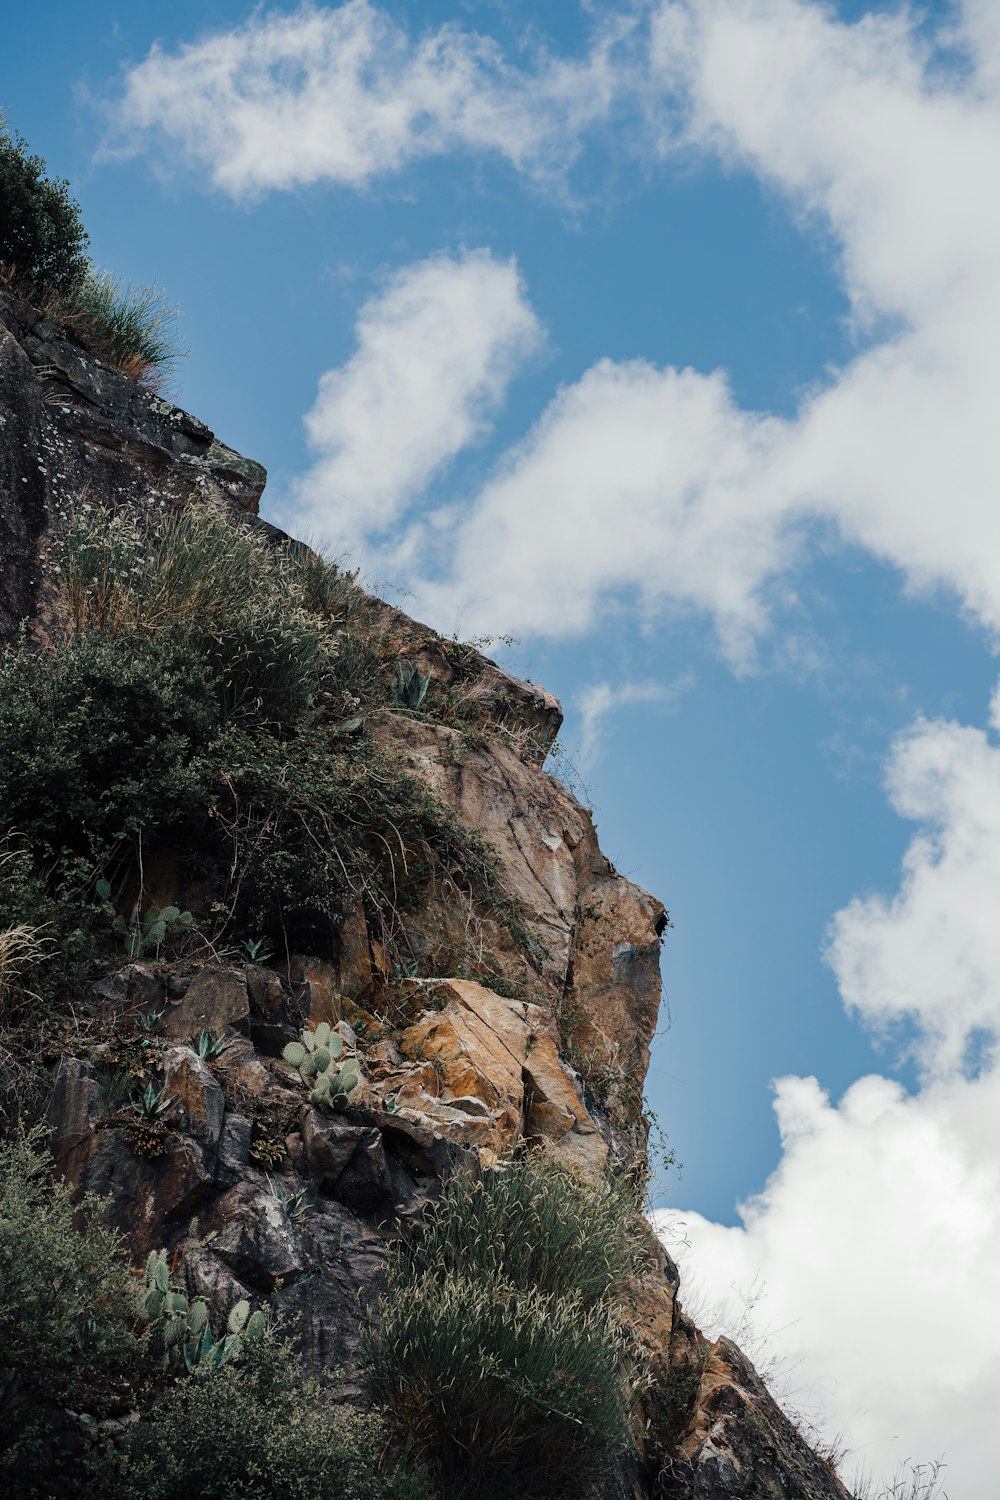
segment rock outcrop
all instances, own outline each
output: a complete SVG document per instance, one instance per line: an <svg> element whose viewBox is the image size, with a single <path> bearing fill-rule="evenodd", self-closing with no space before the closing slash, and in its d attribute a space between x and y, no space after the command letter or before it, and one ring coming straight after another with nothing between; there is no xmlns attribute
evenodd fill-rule
<svg viewBox="0 0 1000 1500"><path fill-rule="evenodd" d="M415 916L407 936L424 972L442 974L442 954L474 952L480 978L393 975L360 907L347 913L335 959L296 953L284 964L134 963L96 979L91 1000L107 1040L56 1062L48 1111L53 1156L72 1186L99 1194L137 1259L153 1247L170 1250L189 1287L221 1311L240 1298L277 1307L297 1330L309 1368L356 1368L359 1328L376 1303L387 1246L402 1224L418 1216L456 1163L475 1158L487 1165L521 1143L553 1152L575 1171L590 1175L625 1166L646 1148L640 1100L660 1001L659 953L668 917L661 903L619 875L601 852L590 815L541 765L561 718L557 700L376 600L369 603L387 649L433 677L450 718L382 711L370 727L376 740L498 851L521 930L516 935L482 902L443 881ZM145 514L200 498L256 520L265 471L222 445L205 425L65 342L36 312L0 290L0 642L23 622L43 642L55 608L49 552L61 516L89 495ZM845 1490L784 1417L739 1349L703 1339L681 1310L676 1267L654 1244L631 1301L656 1373L643 1452L614 1492L672 1500L845 1500ZM282 1051L302 1025L333 1025L361 1080L340 1113L317 1108ZM123 1073L162 1084L163 1109L145 1116L114 1098L114 1079ZM204 1031L223 1049L201 1057L194 1041ZM167 865L149 875L170 891Z"/></svg>

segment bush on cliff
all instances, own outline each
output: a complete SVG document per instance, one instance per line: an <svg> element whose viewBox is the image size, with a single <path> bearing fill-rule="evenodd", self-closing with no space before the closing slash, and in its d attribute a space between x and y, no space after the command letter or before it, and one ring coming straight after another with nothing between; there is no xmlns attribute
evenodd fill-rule
<svg viewBox="0 0 1000 1500"><path fill-rule="evenodd" d="M96 1444L87 1458L88 1482L86 1493L96 1500L190 1500L336 1500L432 1500L432 1493L420 1472L411 1465L398 1464L386 1455L386 1439L377 1422L338 1406L329 1391L311 1382L301 1383L295 1357L289 1346L270 1333L250 1346L239 1362L209 1377L191 1377L163 1391L143 1419L129 1429L118 1446Z"/></svg>
<svg viewBox="0 0 1000 1500"><path fill-rule="evenodd" d="M0 281L6 281L18 295L37 305L65 335L115 368L156 389L182 354L175 331L177 314L155 288L129 286L92 266L85 251L89 241L76 200L70 196L68 181L50 177L43 157L31 154L24 138L8 129L0 115Z"/></svg>
<svg viewBox="0 0 1000 1500"><path fill-rule="evenodd" d="M39 979L49 994L74 976L96 946L108 948L107 914L96 894L98 881L106 882L124 915L141 898L144 864L157 849L176 852L185 878L198 881L215 899L196 913L213 944L265 937L273 950L334 954L347 904L360 899L391 953L404 915L440 873L504 911L494 856L422 783L366 736L358 711L384 700L387 691L377 654L358 640L352 617L358 590L333 567L304 561L301 549L272 547L261 534L202 508L142 525L134 518L83 507L70 523L58 565L65 604L65 633L44 651L22 643L0 656L0 799L19 859L8 869L0 866L0 892L11 922L49 922L54 956Z"/></svg>
<svg viewBox="0 0 1000 1500"><path fill-rule="evenodd" d="M70 195L67 181L48 177L44 158L30 154L26 142L17 133L11 133L0 115L0 265L15 273L26 290L38 296L50 292L67 293L84 279L89 263L85 252L89 239L81 220L79 206Z"/></svg>
<svg viewBox="0 0 1000 1500"><path fill-rule="evenodd" d="M369 1392L401 1444L427 1467L446 1496L501 1500L578 1495L587 1484L609 1471L627 1450L629 1421L641 1386L633 1343L616 1315L615 1299L635 1255L624 1232L629 1206L531 1157L477 1177L456 1172L416 1240L400 1248L367 1350L366 1377Z"/></svg>
<svg viewBox="0 0 1000 1500"><path fill-rule="evenodd" d="M89 1410L98 1410L111 1395L119 1393L136 1367L139 1349L130 1327L130 1277L116 1237L101 1226L91 1203L73 1205L67 1187L51 1179L49 1162L37 1132L0 1139L0 1488L15 1482L10 1475L34 1466L34 1449L44 1452L49 1445L44 1416L39 1422L38 1405L88 1403Z"/></svg>

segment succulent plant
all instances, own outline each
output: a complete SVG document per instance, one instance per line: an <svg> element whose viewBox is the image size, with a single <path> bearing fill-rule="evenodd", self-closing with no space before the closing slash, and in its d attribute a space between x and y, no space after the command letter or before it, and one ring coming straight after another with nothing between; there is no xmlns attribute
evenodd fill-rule
<svg viewBox="0 0 1000 1500"><path fill-rule="evenodd" d="M218 1340L214 1339L207 1303L203 1297L190 1298L170 1283L166 1251L150 1251L145 1272L145 1282L136 1299L136 1311L155 1331L163 1350L165 1367L177 1371L210 1373L238 1357L248 1341L260 1336L268 1326L264 1311L252 1312L246 1300L238 1301L229 1312L226 1333Z"/></svg>
<svg viewBox="0 0 1000 1500"><path fill-rule="evenodd" d="M129 1101L129 1106L143 1123L157 1123L173 1102L174 1096L166 1096L165 1086L157 1091L151 1081L142 1093Z"/></svg>
<svg viewBox="0 0 1000 1500"><path fill-rule="evenodd" d="M230 1047L230 1042L226 1038L216 1037L203 1028L199 1036L191 1039L190 1045L202 1059L212 1060L221 1056Z"/></svg>
<svg viewBox="0 0 1000 1500"><path fill-rule="evenodd" d="M314 1028L303 1028L300 1034L301 1040L287 1044L282 1055L285 1061L297 1068L304 1083L310 1090L310 1100L315 1106L336 1109L345 1109L349 1096L360 1082L360 1069L356 1058L350 1057L343 1060L343 1041L324 1021Z"/></svg>
<svg viewBox="0 0 1000 1500"><path fill-rule="evenodd" d="M422 678L418 668L410 662L399 664L399 698L404 707L412 711L417 711L421 706L426 696L431 677L430 670Z"/></svg>

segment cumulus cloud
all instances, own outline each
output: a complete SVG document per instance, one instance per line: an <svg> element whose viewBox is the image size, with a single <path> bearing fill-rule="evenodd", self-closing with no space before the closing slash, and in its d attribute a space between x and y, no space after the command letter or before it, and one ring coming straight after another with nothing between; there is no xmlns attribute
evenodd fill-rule
<svg viewBox="0 0 1000 1500"><path fill-rule="evenodd" d="M204 171L216 187L236 198L323 182L357 187L423 157L461 149L495 153L523 172L546 175L562 169L586 126L607 116L623 83L615 59L634 28L628 17L611 17L599 28L587 53L575 60L539 53L526 69L512 65L495 42L451 23L411 37L387 10L364 0L333 6L302 5L290 12L255 10L245 23L168 51L158 46L124 73L121 95L109 108L120 151L147 150L174 164L181 160Z"/></svg>
<svg viewBox="0 0 1000 1500"><path fill-rule="evenodd" d="M865 350L808 395L792 421L742 409L732 400L723 375L602 360L561 393L467 510L448 572L429 570L428 596L483 599L477 621L484 629L515 617L521 629L563 635L591 628L609 598L626 597L647 614L660 607L692 606L709 613L732 660L745 664L793 565L817 522L897 568L911 590L945 588L995 636L1000 628L1000 451L995 443L994 392L1000 382L1000 201L982 189L1000 152L1000 108L988 73L943 79L906 15L871 17L852 27L837 22L826 8L799 0L701 0L661 6L655 21L651 67L671 103L674 141L748 168L782 192L795 212L832 230Z"/></svg>
<svg viewBox="0 0 1000 1500"><path fill-rule="evenodd" d="M993 13L967 5L962 36L978 72L943 73L908 13L869 17L850 27L810 0L672 0L655 10L646 77L656 82L673 149L709 153L752 171L785 195L792 211L832 232L863 350L809 393L791 420L742 408L734 401L725 374L602 359L557 393L527 435L504 455L491 479L459 511L436 515L413 487L409 557L421 610L450 619L458 608L475 629L569 636L591 629L609 604L630 606L648 618L660 610L695 609L710 616L725 652L738 669L753 665L755 643L789 594L791 573L817 528L840 535L898 569L910 590L945 589L996 638L1000 633L1000 463L992 392L1000 385L1000 200L982 189L1000 152L1000 105L993 80ZM391 438L390 411L377 403L363 413Z"/></svg>
<svg viewBox="0 0 1000 1500"><path fill-rule="evenodd" d="M456 453L482 434L517 369L540 342L540 327L527 301L516 264L477 250L453 257L437 256L403 269L360 309L355 352L345 365L324 375L306 425L314 464L296 483L285 518L297 530L324 534L334 544L361 554L365 538L385 537L410 502Z"/></svg>
<svg viewBox="0 0 1000 1500"><path fill-rule="evenodd" d="M920 723L895 746L888 766L887 787L892 804L903 817L919 820L922 831L906 851L901 888L891 900L876 894L855 900L835 918L827 952L846 1004L875 1027L890 1027L898 1021L917 1020L920 1030L920 1056L926 1073L949 1074L982 1064L995 1042L1000 1020L1000 754L983 731L951 722Z"/></svg>
<svg viewBox="0 0 1000 1500"><path fill-rule="evenodd" d="M1000 1401L1000 1358L995 1311L1000 1304L1000 1156L1000 1074L995 1053L1000 1021L1000 750L989 732L946 721L920 722L895 745L887 769L887 787L896 810L919 825L903 860L901 887L891 899L876 894L853 902L832 922L828 954L847 1004L875 1025L907 1020L917 1028L924 1082L913 1095L883 1076L863 1077L834 1104L814 1078L782 1078L775 1084L775 1110L781 1135L781 1162L760 1194L742 1207L739 1227L723 1227L694 1214L658 1214L664 1237L678 1243L687 1289L712 1308L719 1329L740 1319L739 1290L766 1282L772 1351L793 1368L805 1400L833 1432L842 1431L870 1468L891 1470L900 1451L929 1459L945 1453L951 1492L971 1500L989 1500L995 1489L995 1412ZM993 731L1000 728L1000 697L990 712Z"/></svg>

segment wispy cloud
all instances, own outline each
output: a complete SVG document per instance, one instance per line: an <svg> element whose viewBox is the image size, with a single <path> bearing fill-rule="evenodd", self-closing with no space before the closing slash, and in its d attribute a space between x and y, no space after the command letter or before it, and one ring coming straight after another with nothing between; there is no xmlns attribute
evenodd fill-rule
<svg viewBox="0 0 1000 1500"><path fill-rule="evenodd" d="M624 85L619 54L636 28L632 17L611 14L595 31L589 50L577 59L537 51L523 68L511 62L494 41L452 23L411 35L388 10L363 0L332 6L302 5L291 11L255 10L246 22L168 51L156 45L145 59L126 70L120 95L108 104L113 147L124 152L148 151L164 165L198 167L215 187L236 198L321 183L360 186L424 157L457 151L487 152L532 176L559 177L576 151L582 131L608 116Z"/></svg>
<svg viewBox="0 0 1000 1500"><path fill-rule="evenodd" d="M613 685L605 681L588 685L576 695L575 703L580 715L580 740L577 758L581 770L589 770L598 758L601 749L607 717L622 707L645 704L673 705L694 685L694 674L686 673L670 683L648 680Z"/></svg>

